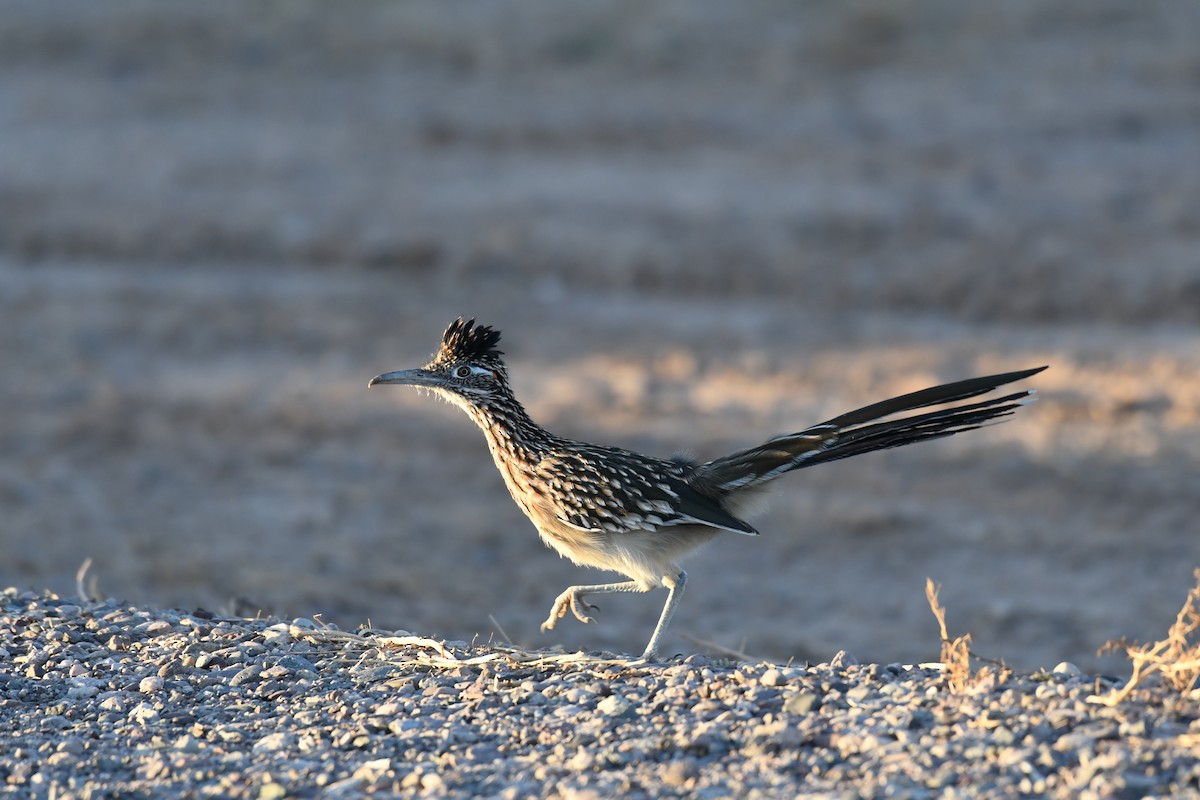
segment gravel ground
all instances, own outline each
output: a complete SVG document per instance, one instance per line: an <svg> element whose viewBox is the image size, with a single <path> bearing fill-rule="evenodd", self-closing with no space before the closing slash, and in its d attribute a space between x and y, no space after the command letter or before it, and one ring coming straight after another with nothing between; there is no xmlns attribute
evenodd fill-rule
<svg viewBox="0 0 1200 800"><path fill-rule="evenodd" d="M429 640L399 632L342 633L307 620L231 619L209 613L142 609L111 600L94 603L8 589L0 597L0 794L46 798L291 797L382 795L597 798L610 797L1011 797L1112 798L1200 796L1200 714L1195 701L1158 687L1139 690L1116 708L1088 702L1089 695L1110 691L1115 679L1086 676L1067 663L1050 672L1005 675L953 694L935 666L859 665L847 654L814 666L717 661L701 656L654 665L624 663L610 655L548 653Z"/></svg>
<svg viewBox="0 0 1200 800"><path fill-rule="evenodd" d="M80 780L135 796L316 794L320 789L485 793L510 785L569 796L665 793L884 793L883 777L954 792L1119 796L1195 794L1194 705L1150 689L1115 710L1084 703L1096 679L1035 672L1069 660L1088 674L1128 674L1128 662L1095 656L1108 638L1156 639L1168 628L1200 557L1200 181L1200 54L1195 0L966 3L956 0L600 2L324 2L0 0L0 585L69 593L85 558L102 588L134 608L9 593L0 627L4 786L17 796L88 795ZM708 459L895 394L973 375L1050 363L1034 383L1041 400L1001 427L789 475L758 525L763 537L721 537L687 563L690 587L663 645L686 662L649 668L535 653L546 645L640 653L661 607L662 594L606 602L600 624L537 628L564 586L602 578L554 557L511 501L477 433L458 411L405 391L365 390L371 375L420 363L459 313L502 328L515 388L535 419L560 434L665 455L684 448ZM844 649L866 663L919 663L935 656L938 632L920 591L926 575L943 584L951 631L1023 671L991 691L949 696L936 672L881 667L786 669L756 663L826 663ZM447 646L458 664L427 645L393 649L264 623L140 609L201 606L226 614L313 618L475 642L501 633L528 652ZM753 667L704 660L732 650L754 655Z"/></svg>
<svg viewBox="0 0 1200 800"><path fill-rule="evenodd" d="M696 653L699 639L775 661L825 661L844 648L866 662L921 661L936 631L920 590L927 575L942 584L953 627L1012 664L1035 670L1068 660L1094 672L1123 668L1094 654L1111 637L1151 638L1167 628L1197 563L1200 469L1200 185L1186 165L1200 163L1200 5L1193 0L967 3L958 0L781 2L522 3L326 2L0 1L0 584L68 593L85 557L104 591L150 607L203 607L373 624L466 641L504 628L519 645L641 651L662 597L614 598L598 624L537 631L554 597L568 584L607 579L554 557L511 501L477 432L456 410L405 391L365 390L370 376L424 361L448 322L462 313L503 329L515 388L535 419L558 434L665 455L681 449L711 459L891 395L977 374L1051 364L1033 383L1041 402L993 430L804 471L781 481L756 538L722 537L686 563L692 582L664 645Z"/></svg>

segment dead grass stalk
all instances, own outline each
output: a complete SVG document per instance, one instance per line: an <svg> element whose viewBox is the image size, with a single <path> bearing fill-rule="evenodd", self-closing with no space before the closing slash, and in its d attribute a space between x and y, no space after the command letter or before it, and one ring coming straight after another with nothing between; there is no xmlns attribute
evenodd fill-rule
<svg viewBox="0 0 1200 800"><path fill-rule="evenodd" d="M1200 642L1196 632L1200 630L1200 568L1194 571L1195 583L1165 638L1152 644L1131 643L1123 639L1106 642L1099 652L1123 649L1133 664L1132 674L1125 686L1103 695L1094 695L1088 698L1089 702L1113 706L1123 701L1139 686L1152 676L1156 675L1180 692L1193 692L1200 681Z"/></svg>

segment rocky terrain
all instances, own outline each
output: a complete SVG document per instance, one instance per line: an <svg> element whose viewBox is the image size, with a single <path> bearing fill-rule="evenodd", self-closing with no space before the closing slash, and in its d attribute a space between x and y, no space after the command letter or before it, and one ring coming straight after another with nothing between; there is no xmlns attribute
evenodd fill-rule
<svg viewBox="0 0 1200 800"><path fill-rule="evenodd" d="M501 328L515 386L534 417L559 433L665 455L682 448L708 458L897 393L976 374L1050 364L1034 381L1041 400L1006 424L953 439L807 470L783 481L757 539L720 538L688 563L690 587L665 644L668 652L822 664L844 649L868 665L934 660L939 636L920 590L927 576L941 583L953 633L971 631L979 651L1030 671L1070 660L1089 674L1128 671L1125 662L1094 655L1110 637L1161 637L1192 580L1200 499L1200 186L1189 168L1200 158L1200 7L1191 2L963 3L530 3L105 3L0 3L0 409L0 585L74 595L76 569L89 557L97 594L146 607L319 618L349 629L364 623L452 640L640 653L661 605L661 594L608 599L596 626L537 627L564 586L596 578L553 556L509 499L478 434L457 411L402 389L365 389L372 374L422 363L448 321L464 313Z"/></svg>
<svg viewBox="0 0 1200 800"><path fill-rule="evenodd" d="M1035 673L997 675L955 692L936 665L860 665L845 654L813 667L741 663L695 655L665 664L631 664L610 654L558 654L438 641L401 632L342 633L306 619L246 621L200 612L165 611L7 591L0 599L0 660L15 667L0 674L0 795L66 798L249 798L394 796L523 798L682 797L1042 797L1063 798L1194 797L1200 794L1197 703L1163 687L1139 689L1116 707L1097 702L1112 694L1114 680L1083 676L1073 664Z"/></svg>

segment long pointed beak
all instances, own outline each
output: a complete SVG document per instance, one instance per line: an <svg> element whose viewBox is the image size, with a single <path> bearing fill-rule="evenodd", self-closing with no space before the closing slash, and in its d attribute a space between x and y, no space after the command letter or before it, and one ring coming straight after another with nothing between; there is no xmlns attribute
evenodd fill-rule
<svg viewBox="0 0 1200 800"><path fill-rule="evenodd" d="M369 387L379 384L397 384L421 386L436 386L441 385L442 381L436 374L423 369L409 369L381 374L371 379L368 385Z"/></svg>

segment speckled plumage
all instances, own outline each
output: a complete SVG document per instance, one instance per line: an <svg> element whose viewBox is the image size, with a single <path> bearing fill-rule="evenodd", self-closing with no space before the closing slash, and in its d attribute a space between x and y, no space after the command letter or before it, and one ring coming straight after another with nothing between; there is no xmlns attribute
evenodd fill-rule
<svg viewBox="0 0 1200 800"><path fill-rule="evenodd" d="M809 428L709 462L655 458L619 448L591 444L558 437L535 424L512 393L496 330L460 318L448 326L438 351L424 368L377 375L370 383L398 383L426 388L464 410L483 431L493 458L513 498L551 548L580 565L616 571L631 578L626 582L570 587L559 596L542 630L549 630L569 610L583 622L591 622L586 594L645 591L661 585L669 589L668 600L643 657L652 658L687 581L678 559L722 532L758 535L743 518L767 484L788 471L858 454L950 435L1011 414L1032 392L1026 391L885 422L875 421L900 412L976 397L1006 383L1030 376L1042 368L958 382L883 401Z"/></svg>

